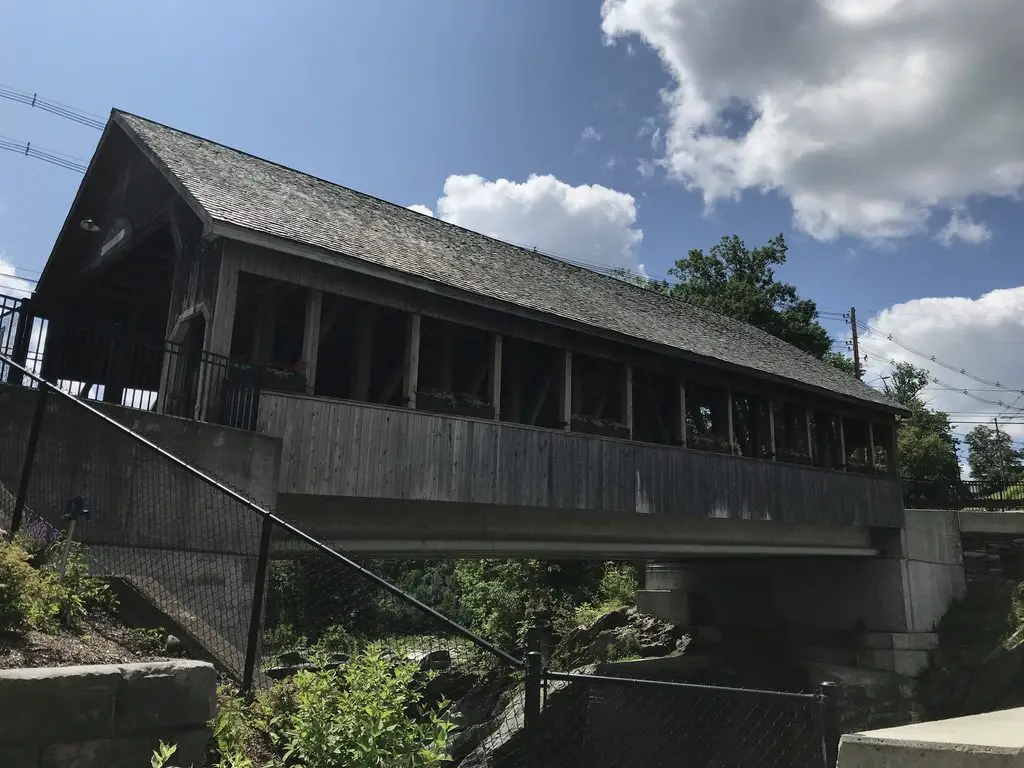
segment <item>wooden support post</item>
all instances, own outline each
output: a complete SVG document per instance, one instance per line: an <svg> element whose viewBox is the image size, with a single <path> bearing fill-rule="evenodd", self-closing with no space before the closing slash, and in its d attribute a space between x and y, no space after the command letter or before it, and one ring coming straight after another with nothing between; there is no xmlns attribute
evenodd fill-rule
<svg viewBox="0 0 1024 768"><path fill-rule="evenodd" d="M869 419L867 423L868 431L868 449L867 464L873 475L875 471L874 431L872 422Z"/></svg>
<svg viewBox="0 0 1024 768"><path fill-rule="evenodd" d="M890 443L890 474L896 478L900 477L899 451L898 446L898 431L896 422L895 421L889 426L891 438Z"/></svg>
<svg viewBox="0 0 1024 768"><path fill-rule="evenodd" d="M837 416L838 422L838 432L840 459L840 469L845 472L847 468L847 459L844 424L844 419L842 415Z"/></svg>
<svg viewBox="0 0 1024 768"><path fill-rule="evenodd" d="M731 389L726 389L727 421L727 428L728 432L727 437L730 448L730 453L736 454L736 447L734 431L734 425L733 402L732 393Z"/></svg>
<svg viewBox="0 0 1024 768"><path fill-rule="evenodd" d="M303 339L302 358L305 367L306 387L306 392L312 395L315 391L319 344L322 301L322 291L315 289L307 289L307 296Z"/></svg>
<svg viewBox="0 0 1024 768"><path fill-rule="evenodd" d="M499 333L492 336L492 352L490 360L490 376L491 402L493 407L495 420L500 420L501 414L501 390L502 368L502 356L503 338Z"/></svg>
<svg viewBox="0 0 1024 768"><path fill-rule="evenodd" d="M563 360L561 382L562 385L559 391L559 419L562 424L562 428L569 431L571 427L573 382L573 355L571 351L565 351Z"/></svg>
<svg viewBox="0 0 1024 768"><path fill-rule="evenodd" d="M687 422L686 418L687 414L686 397L686 383L685 379L681 379L679 383L679 396L678 400L679 410L679 416L678 421L680 438L682 447L687 447Z"/></svg>
<svg viewBox="0 0 1024 768"><path fill-rule="evenodd" d="M421 315L413 313L408 316L406 332L405 368L404 379L404 395L405 407L413 409L416 407L416 398L418 386L418 379L420 347Z"/></svg>
<svg viewBox="0 0 1024 768"><path fill-rule="evenodd" d="M370 393L373 334L373 320L371 307L363 307L358 315L353 370L350 390L350 396L357 400L368 400Z"/></svg>
<svg viewBox="0 0 1024 768"><path fill-rule="evenodd" d="M632 365L625 365L625 371L623 393L623 401L622 410L624 423L628 431L629 438L633 440L634 432L634 412L633 389L634 372Z"/></svg>
<svg viewBox="0 0 1024 768"><path fill-rule="evenodd" d="M806 433L807 437L808 454L812 466L814 463L815 455L813 435L812 424L811 420L813 411L809 406L805 410Z"/></svg>
<svg viewBox="0 0 1024 768"><path fill-rule="evenodd" d="M769 436L769 440L770 460L777 460L776 434L775 423L775 403L770 398L767 402L768 412Z"/></svg>

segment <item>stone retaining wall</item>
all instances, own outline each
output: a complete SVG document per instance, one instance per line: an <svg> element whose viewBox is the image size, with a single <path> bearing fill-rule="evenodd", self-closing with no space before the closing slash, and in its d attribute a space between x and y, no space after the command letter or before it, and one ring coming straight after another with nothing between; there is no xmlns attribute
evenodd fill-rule
<svg viewBox="0 0 1024 768"><path fill-rule="evenodd" d="M4 768L144 768L150 765L151 753L160 740L179 746L171 764L185 768L204 766L204 755L216 706L216 674L213 665L194 661L172 661L166 662L29 669L0 670L0 765Z"/></svg>

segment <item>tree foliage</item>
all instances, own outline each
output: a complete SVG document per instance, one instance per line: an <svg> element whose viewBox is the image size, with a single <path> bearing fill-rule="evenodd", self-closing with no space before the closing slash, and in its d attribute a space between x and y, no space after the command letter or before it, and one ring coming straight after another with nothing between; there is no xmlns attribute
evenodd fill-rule
<svg viewBox="0 0 1024 768"><path fill-rule="evenodd" d="M939 487L951 488L959 483L960 475L957 453L958 442L953 434L948 415L944 412L931 410L920 395L929 382L929 372L903 360L896 363L885 384L885 392L892 400L908 409L911 413L900 418L898 426L898 445L901 473L904 477L935 481Z"/></svg>
<svg viewBox="0 0 1024 768"><path fill-rule="evenodd" d="M738 235L726 236L708 250L693 249L669 269L670 280L652 280L619 269L613 272L616 277L662 294L677 297L689 303L755 326L849 373L854 372L852 359L831 351L831 338L819 321L816 303L800 296L795 286L777 279L775 269L786 263L788 247L781 232L764 246L749 249Z"/></svg>
<svg viewBox="0 0 1024 768"><path fill-rule="evenodd" d="M979 425L969 432L965 439L968 449L968 460L973 478L982 483L986 493L991 493L1003 490L1013 484L1024 481L1024 451L1015 447L1009 434L984 425Z"/></svg>

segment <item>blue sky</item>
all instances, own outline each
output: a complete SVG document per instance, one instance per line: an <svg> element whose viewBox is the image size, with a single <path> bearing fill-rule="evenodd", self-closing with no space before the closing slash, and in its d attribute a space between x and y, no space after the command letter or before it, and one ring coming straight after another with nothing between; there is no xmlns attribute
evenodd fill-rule
<svg viewBox="0 0 1024 768"><path fill-rule="evenodd" d="M952 73L935 66L934 51L959 50L962 6L941 0L915 58L886 63L892 51L879 45L898 0L823 0L792 5L813 11L828 51L786 44L785 31L799 26L754 1L735 0L696 20L704 0L649 0L480 2L476 0L263 3L118 0L89 4L43 1L5 4L0 13L0 83L102 115L117 106L405 205L423 204L439 215L521 242L586 260L643 264L649 274L660 275L690 247L708 247L724 234L738 233L753 245L785 231L792 249L783 275L827 311L857 306L861 316L907 333L912 345L993 378L1024 386L1024 366L1008 367L1006 351L1019 341L1024 261L1017 253L1020 230L1019 176L1024 144L993 125L960 124L967 109L1024 118L1021 87L971 70L990 101L957 102ZM42 267L79 182L78 174L5 151L0 154L0 257L29 279ZM815 115L802 117L786 83L806 83L812 96L827 92L820 62L865 32L857 8L875 25L869 45L856 39L859 71L879 63L907 93L848 89L852 99L877 99L848 107L861 123L849 137L836 138L851 119L829 124L831 102L815 101ZM0 100L0 135L88 159L99 133L20 104ZM697 140L712 133L735 141L755 126L748 104L787 104L781 129L717 154ZM952 304L905 303L929 297L966 297L962 338L943 325ZM924 66L923 83L941 82L917 113L915 82ZM967 238L936 239L955 210ZM697 103L710 104L718 119L694 118ZM793 161L810 136L821 150ZM1018 3L1006 0L1002 18L1022 16ZM994 20L988 46L1004 53ZM525 186L531 174L554 177L546 185ZM572 207L585 197L588 217L574 218ZM878 338L881 356L905 354ZM764 28L777 37L774 47L757 42ZM965 413L985 407L974 400L954 406ZM709 212L704 204L710 189L720 196ZM978 345L984 333L1005 346ZM445 196L448 177L464 180ZM907 318L929 316L919 328ZM954 388L968 382L949 373ZM994 289L1014 289L985 300Z"/></svg>

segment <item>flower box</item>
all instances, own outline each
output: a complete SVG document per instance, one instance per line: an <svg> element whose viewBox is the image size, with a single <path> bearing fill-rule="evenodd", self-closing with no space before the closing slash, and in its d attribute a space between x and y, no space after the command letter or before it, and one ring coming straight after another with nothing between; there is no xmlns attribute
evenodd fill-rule
<svg viewBox="0 0 1024 768"><path fill-rule="evenodd" d="M425 411L473 418L488 419L494 419L494 409L492 405L459 394L421 391L416 394L416 409Z"/></svg>

